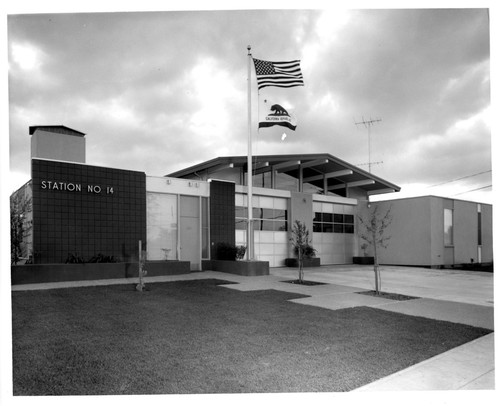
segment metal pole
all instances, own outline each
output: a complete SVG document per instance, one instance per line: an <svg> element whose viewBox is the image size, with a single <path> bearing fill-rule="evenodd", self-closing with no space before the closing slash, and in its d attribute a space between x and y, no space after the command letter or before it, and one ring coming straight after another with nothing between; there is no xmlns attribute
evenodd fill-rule
<svg viewBox="0 0 500 406"><path fill-rule="evenodd" d="M248 55L248 119L248 151L247 174L247 197L248 201L247 204L248 212L247 235L247 260L254 260L253 231L253 214L252 207L253 192L252 190L253 184L252 153L251 108L251 64L252 60L251 51L251 46L247 45Z"/></svg>

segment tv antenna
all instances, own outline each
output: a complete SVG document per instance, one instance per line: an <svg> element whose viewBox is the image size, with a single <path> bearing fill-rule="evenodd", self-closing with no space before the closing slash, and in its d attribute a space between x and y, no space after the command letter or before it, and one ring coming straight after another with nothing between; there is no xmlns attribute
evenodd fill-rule
<svg viewBox="0 0 500 406"><path fill-rule="evenodd" d="M368 172L372 173L371 172L371 168L372 164L375 164L382 163L382 161L376 162L372 162L371 159L371 128L375 123L383 121L379 118L373 119L371 118L367 120L366 120L362 116L362 120L358 122L354 121L356 126L360 125L364 125L368 132L368 164L367 162L368 168Z"/></svg>

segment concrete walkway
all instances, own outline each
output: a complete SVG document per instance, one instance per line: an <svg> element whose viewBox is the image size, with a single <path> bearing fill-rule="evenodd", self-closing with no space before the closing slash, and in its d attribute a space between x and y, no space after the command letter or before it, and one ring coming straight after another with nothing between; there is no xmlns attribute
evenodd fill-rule
<svg viewBox="0 0 500 406"><path fill-rule="evenodd" d="M299 293L310 296L293 300L293 302L335 310L348 307L365 306L375 307L390 311L481 327L493 330L494 320L493 274L487 273L424 269L420 268L382 267L382 291L420 297L409 301L396 301L355 293L365 290L373 290L373 268L369 266L333 266L305 269L305 279L328 283L324 285L305 286L283 282L297 278L297 270L289 268L272 268L270 276L248 277L209 271L180 275L145 278L146 284L182 280L216 278L238 283L223 286L227 288L243 291L270 289ZM358 389L355 391L450 390L495 389L494 360L494 332L485 336L420 363ZM114 284L137 283L136 277L127 279L51 283L13 286L11 291L66 288L80 286L94 286Z"/></svg>
<svg viewBox="0 0 500 406"><path fill-rule="evenodd" d="M494 389L495 385L493 351L494 353L494 334L490 334L436 356L420 363L355 390L358 391L383 391L406 390L412 391L421 390L461 390Z"/></svg>
<svg viewBox="0 0 500 406"><path fill-rule="evenodd" d="M409 267L381 266L381 291L399 293L412 296L493 307L494 303L493 284L493 273L451 270L439 270L423 268ZM328 283L361 288L370 290L374 290L374 279L373 266L344 265L346 266L329 266L306 269L307 278ZM271 270L273 275L285 277L296 277L297 271L290 268L276 268Z"/></svg>

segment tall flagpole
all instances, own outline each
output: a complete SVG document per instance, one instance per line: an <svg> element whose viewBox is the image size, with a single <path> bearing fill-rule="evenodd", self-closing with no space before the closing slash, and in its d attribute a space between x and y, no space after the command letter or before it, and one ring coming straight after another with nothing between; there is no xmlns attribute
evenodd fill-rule
<svg viewBox="0 0 500 406"><path fill-rule="evenodd" d="M254 254L253 221L253 215L252 202L253 196L252 189L253 185L252 152L251 109L251 64L252 60L251 51L251 46L247 45L248 55L248 151L247 174L247 208L248 212L247 235L247 260L254 260Z"/></svg>

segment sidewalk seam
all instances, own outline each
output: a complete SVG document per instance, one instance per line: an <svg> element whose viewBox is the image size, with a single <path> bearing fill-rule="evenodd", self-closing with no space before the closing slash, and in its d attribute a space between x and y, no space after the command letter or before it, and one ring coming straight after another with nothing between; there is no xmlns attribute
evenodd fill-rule
<svg viewBox="0 0 500 406"><path fill-rule="evenodd" d="M491 369L487 371L479 376L475 378L469 382L466 383L462 385L458 388L459 390L464 388L464 387L468 386L472 383L477 381L483 377L489 374L490 373L495 371L495 368L491 368Z"/></svg>

